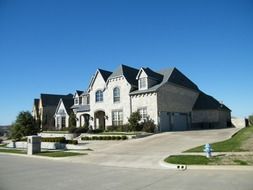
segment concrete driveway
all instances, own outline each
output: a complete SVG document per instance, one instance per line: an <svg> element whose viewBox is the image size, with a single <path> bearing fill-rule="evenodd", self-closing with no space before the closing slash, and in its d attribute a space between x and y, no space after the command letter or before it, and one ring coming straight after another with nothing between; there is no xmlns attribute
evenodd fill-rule
<svg viewBox="0 0 253 190"><path fill-rule="evenodd" d="M158 134L143 138L124 141L94 141L88 142L87 147L94 149L87 156L73 157L65 158L64 160L69 162L86 163L107 166L129 167L134 168L143 168L162 169L159 162L169 155L181 153L183 151L196 146L207 143L210 143L227 139L231 137L235 132L240 130L235 128L228 128L230 129L206 130L193 131L173 132L169 132Z"/></svg>

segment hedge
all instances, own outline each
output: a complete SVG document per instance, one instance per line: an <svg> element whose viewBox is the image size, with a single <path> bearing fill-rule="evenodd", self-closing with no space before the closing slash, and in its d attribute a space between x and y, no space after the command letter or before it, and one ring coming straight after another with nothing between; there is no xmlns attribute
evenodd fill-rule
<svg viewBox="0 0 253 190"><path fill-rule="evenodd" d="M119 136L113 136L105 135L103 136L87 136L81 137L81 140L87 141L88 140L125 140L129 138L125 135Z"/></svg>
<svg viewBox="0 0 253 190"><path fill-rule="evenodd" d="M42 139L41 137L41 142L55 142L69 144L74 144L74 145L78 144L78 141L76 140L66 140L65 137L43 137ZM21 141L26 142L27 140L27 138L24 138L19 141Z"/></svg>

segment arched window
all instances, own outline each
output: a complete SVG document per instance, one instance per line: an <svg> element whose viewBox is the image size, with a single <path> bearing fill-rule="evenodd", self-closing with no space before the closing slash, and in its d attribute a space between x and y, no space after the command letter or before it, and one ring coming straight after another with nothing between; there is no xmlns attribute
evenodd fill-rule
<svg viewBox="0 0 253 190"><path fill-rule="evenodd" d="M97 92L96 90L95 98L96 102L102 102L103 100L103 94L102 90L98 90Z"/></svg>
<svg viewBox="0 0 253 190"><path fill-rule="evenodd" d="M113 102L120 102L120 89L117 87L116 86L113 90Z"/></svg>

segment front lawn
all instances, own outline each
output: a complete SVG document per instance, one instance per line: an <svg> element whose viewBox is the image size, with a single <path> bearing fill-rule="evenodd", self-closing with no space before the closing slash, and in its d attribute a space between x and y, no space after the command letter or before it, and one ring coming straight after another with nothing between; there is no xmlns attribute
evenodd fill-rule
<svg viewBox="0 0 253 190"><path fill-rule="evenodd" d="M69 132L67 131L59 131L61 130L57 131L58 130L54 131L43 131L40 133L46 133L59 134L69 134Z"/></svg>
<svg viewBox="0 0 253 190"><path fill-rule="evenodd" d="M50 157L65 157L74 156L83 155L87 155L87 153L70 152L66 151L43 151L41 152L33 155L45 156ZM27 154L26 150L12 149L6 149L0 148L0 152L4 153L8 153L23 154Z"/></svg>
<svg viewBox="0 0 253 190"><path fill-rule="evenodd" d="M25 150L13 149L6 149L0 148L0 152L7 153L11 153L22 154L26 154L26 151Z"/></svg>
<svg viewBox="0 0 253 190"><path fill-rule="evenodd" d="M172 155L165 159L165 163L166 162L174 164L192 165L206 165L210 162L212 162L212 159L209 159L204 156L194 155Z"/></svg>
<svg viewBox="0 0 253 190"><path fill-rule="evenodd" d="M67 151L43 151L43 152L35 154L36 155L42 156L53 157L65 157L74 156L83 155L87 155L87 153L70 152Z"/></svg>
<svg viewBox="0 0 253 190"><path fill-rule="evenodd" d="M247 140L253 137L253 126L252 126L241 129L238 133L237 133L230 138L230 139L223 141L211 144L211 146L214 152L233 152L250 151L242 146L246 143L247 143ZM204 145L202 145L188 150L184 152L203 152Z"/></svg>

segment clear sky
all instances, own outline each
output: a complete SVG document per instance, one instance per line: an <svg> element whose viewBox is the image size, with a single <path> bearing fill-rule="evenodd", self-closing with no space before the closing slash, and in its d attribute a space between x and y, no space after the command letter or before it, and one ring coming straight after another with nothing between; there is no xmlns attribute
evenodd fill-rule
<svg viewBox="0 0 253 190"><path fill-rule="evenodd" d="M253 0L247 0L164 0L103 0L99 1L93 0L0 0L0 124L9 124L14 121L19 111L32 109L33 99L39 97L40 93L49 93L62 94L73 93L76 89L85 90L93 73L99 68L113 71L120 64L125 64L136 68L147 67L156 70L171 67L176 67L198 85L200 89L225 103L232 111L233 116L245 117L253 113Z"/></svg>

